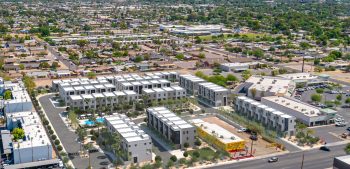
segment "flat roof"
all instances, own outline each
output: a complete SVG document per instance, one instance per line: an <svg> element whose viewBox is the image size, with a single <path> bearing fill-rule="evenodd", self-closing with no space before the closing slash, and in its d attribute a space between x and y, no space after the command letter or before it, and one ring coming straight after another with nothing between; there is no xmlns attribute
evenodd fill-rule
<svg viewBox="0 0 350 169"><path fill-rule="evenodd" d="M239 137L231 132L214 123L212 123L206 122L200 119L195 119L191 121L193 122L192 123L203 130L208 134L214 136L222 142L227 144L236 142L245 141Z"/></svg>
<svg viewBox="0 0 350 169"><path fill-rule="evenodd" d="M195 127L190 124L174 114L173 112L168 109L164 107L151 107L153 108L148 108L147 111L151 113L159 119L170 126L175 130L190 128Z"/></svg>
<svg viewBox="0 0 350 169"><path fill-rule="evenodd" d="M262 104L266 100L275 104L277 104L283 107L285 107L295 111L303 114L310 117L314 117L322 115L322 114L319 109L308 104L294 100L289 98L276 96L271 96L267 97L263 97L262 100Z"/></svg>
<svg viewBox="0 0 350 169"><path fill-rule="evenodd" d="M145 132L141 129L125 115L123 114L115 114L105 117L106 123L113 127L116 132L120 134L125 141L129 143L137 141L141 141L143 140L152 142L151 141L151 139L149 135L145 134Z"/></svg>
<svg viewBox="0 0 350 169"><path fill-rule="evenodd" d="M251 83L250 89L254 88L258 90L259 91L267 91L272 92L286 94L290 88L295 86L290 79L286 79L281 77L260 76L254 75L250 77L245 83Z"/></svg>

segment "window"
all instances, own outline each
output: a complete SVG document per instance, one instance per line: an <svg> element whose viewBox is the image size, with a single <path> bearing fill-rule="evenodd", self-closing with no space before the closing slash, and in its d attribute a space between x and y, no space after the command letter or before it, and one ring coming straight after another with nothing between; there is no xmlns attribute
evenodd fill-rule
<svg viewBox="0 0 350 169"><path fill-rule="evenodd" d="M137 147L137 144L135 144L135 147Z"/></svg>
<svg viewBox="0 0 350 169"><path fill-rule="evenodd" d="M131 147L131 145L128 145L128 147Z"/></svg>
<svg viewBox="0 0 350 169"><path fill-rule="evenodd" d="M144 145L147 145L147 143L144 143Z"/></svg>

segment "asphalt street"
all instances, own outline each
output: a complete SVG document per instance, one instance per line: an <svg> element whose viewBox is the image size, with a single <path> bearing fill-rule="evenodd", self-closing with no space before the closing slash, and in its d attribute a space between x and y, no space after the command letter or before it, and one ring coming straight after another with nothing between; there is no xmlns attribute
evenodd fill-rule
<svg viewBox="0 0 350 169"><path fill-rule="evenodd" d="M322 169L331 168L333 165L333 158L337 156L345 155L344 149L345 145L340 145L336 146L330 146L331 152L325 152L317 149L301 152L301 151L285 154L278 156L279 161L274 163L269 163L266 161L270 158L267 158L252 160L243 161L232 164L228 164L220 166L210 167L213 169L271 169ZM303 168L301 168L303 152L304 154L304 161Z"/></svg>
<svg viewBox="0 0 350 169"><path fill-rule="evenodd" d="M55 108L52 104L49 99L55 95L53 94L51 95L44 96L39 99L39 100L44 110L55 130L64 147L68 154L69 153L77 153L80 149L80 145L76 140L78 137L75 133L69 130L68 129L58 114L66 110L62 108ZM107 168L107 165L111 163L104 153L97 152L95 153L91 153L91 164L93 168L98 169L103 168ZM89 159L87 158L81 158L78 156L73 156L75 157L70 157L75 167L79 169L85 169L88 167L89 163Z"/></svg>

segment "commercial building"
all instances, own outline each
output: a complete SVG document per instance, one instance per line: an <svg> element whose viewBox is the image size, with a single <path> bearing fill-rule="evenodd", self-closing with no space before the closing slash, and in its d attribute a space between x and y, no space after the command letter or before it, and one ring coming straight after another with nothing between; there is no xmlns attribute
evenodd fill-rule
<svg viewBox="0 0 350 169"><path fill-rule="evenodd" d="M309 73L293 73L291 74L284 74L278 75L278 76L283 78L292 80L292 81L298 85L309 86L317 85L322 84L328 83L329 76L325 76L321 75L319 76L317 75L313 75Z"/></svg>
<svg viewBox="0 0 350 169"><path fill-rule="evenodd" d="M247 96L254 99L259 100L263 97L266 96L291 96L296 86L294 82L291 80L279 77L261 76L253 75L255 76L251 76L248 80L246 80L244 89L247 93Z"/></svg>
<svg viewBox="0 0 350 169"><path fill-rule="evenodd" d="M148 121L148 126L156 130L167 139L169 140L179 148L183 148L186 143L190 145L188 146L193 146L194 144L196 132L196 128L176 115L165 107L151 107L153 108L149 108L146 110Z"/></svg>
<svg viewBox="0 0 350 169"><path fill-rule="evenodd" d="M204 82L205 82L205 80L189 74L185 74L187 75L180 75L179 78L179 85L185 89L187 93L187 94L192 95L197 95L198 90L199 86L198 84Z"/></svg>
<svg viewBox="0 0 350 169"><path fill-rule="evenodd" d="M199 83L198 86L198 99L202 102L211 106L217 107L220 106L225 106L228 104L228 100L229 90L223 87L210 82L205 82L207 83Z"/></svg>
<svg viewBox="0 0 350 169"><path fill-rule="evenodd" d="M346 155L344 156L334 157L333 165L333 169L349 169L350 167L350 155Z"/></svg>
<svg viewBox="0 0 350 169"><path fill-rule="evenodd" d="M320 109L311 105L295 100L291 98L275 96L271 96L269 97L264 97L261 99L261 103L280 111L292 116L296 117L297 119L308 126L322 125L332 123L336 114L336 111L328 109Z"/></svg>
<svg viewBox="0 0 350 169"><path fill-rule="evenodd" d="M11 93L11 99L7 100L0 100L0 108L1 110L2 108L5 113L10 113L28 111L32 111L32 103L29 95L25 88L24 83L21 81L17 83L13 83L8 81L3 83L5 84L0 84L0 96L4 96L5 91L10 91Z"/></svg>
<svg viewBox="0 0 350 169"><path fill-rule="evenodd" d="M220 69L227 72L239 72L254 68L255 68L261 63L257 62L253 62L241 63L238 62L234 63L224 63L220 64Z"/></svg>
<svg viewBox="0 0 350 169"><path fill-rule="evenodd" d="M12 142L12 151L14 164L27 163L32 162L49 160L53 158L53 151L51 143L48 137L37 113L35 112L17 112L11 113L6 115L7 124L6 125L8 130L12 130L15 128L21 128L24 130L25 136L23 139Z"/></svg>
<svg viewBox="0 0 350 169"><path fill-rule="evenodd" d="M252 120L254 120L258 122L260 122L267 127L274 130L279 134L284 135L295 135L295 123L296 117L287 113L283 111L278 111L278 109L274 109L274 107L268 105L263 102L261 103L245 96L240 96L236 98L234 106L237 113L239 113L247 117Z"/></svg>
<svg viewBox="0 0 350 169"><path fill-rule="evenodd" d="M223 150L228 152L241 151L245 149L245 140L244 140L227 130L216 124L212 123L206 122L200 119L194 119L191 121L197 128L197 130L198 136L219 148Z"/></svg>
<svg viewBox="0 0 350 169"><path fill-rule="evenodd" d="M105 117L105 122L108 130L113 133L117 133L122 139L121 144L121 148L124 153L123 157L125 161L130 161L133 163L147 162L152 160L152 144L151 137L148 135L133 122L125 115L121 114L116 114L109 116Z"/></svg>

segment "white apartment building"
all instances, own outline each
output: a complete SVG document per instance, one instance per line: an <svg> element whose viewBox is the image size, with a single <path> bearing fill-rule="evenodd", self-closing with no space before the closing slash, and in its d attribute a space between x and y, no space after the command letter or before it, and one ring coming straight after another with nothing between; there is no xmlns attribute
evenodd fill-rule
<svg viewBox="0 0 350 169"><path fill-rule="evenodd" d="M250 119L255 121L260 122L267 127L274 130L278 133L281 134L285 134L291 136L291 135L295 135L295 123L296 117L293 116L287 113L282 113L285 111L279 111L275 109L274 108L254 100L245 96L240 96L236 98L236 99L234 107L237 112L244 115Z"/></svg>
<svg viewBox="0 0 350 169"><path fill-rule="evenodd" d="M332 111L329 109L320 109L311 105L295 100L291 98L275 96L271 96L269 97L263 97L261 100L262 104L264 104L270 107L283 112L287 114L295 117L300 121L309 126L322 125L332 123L333 119L336 115L336 111Z"/></svg>
<svg viewBox="0 0 350 169"><path fill-rule="evenodd" d="M172 86L170 87L157 88L151 89L147 89L147 88L142 90L142 95L147 97L146 98L150 101L154 101L154 100L158 101L170 99L181 99L185 97L186 97L186 91L182 88L178 86Z"/></svg>
<svg viewBox="0 0 350 169"><path fill-rule="evenodd" d="M293 73L291 74L284 74L278 75L278 76L283 78L292 80L293 81L297 84L305 84L305 86L310 86L315 85L328 83L329 76L321 76L313 75L309 73Z"/></svg>
<svg viewBox="0 0 350 169"><path fill-rule="evenodd" d="M13 150L13 156L14 164L26 163L39 161L50 160L53 158L53 151L51 143L44 129L44 127L41 123L40 119L37 113L28 111L29 112L17 112L6 115L7 123L7 129L12 130L15 128L22 128L25 133L24 139L12 143Z"/></svg>
<svg viewBox="0 0 350 169"><path fill-rule="evenodd" d="M123 157L125 161L130 161L133 163L148 162L152 160L152 144L151 137L147 134L126 116L121 114L115 114L110 116L105 117L105 121L107 128L110 132L119 134L122 139L121 143L121 147L127 156Z"/></svg>
<svg viewBox="0 0 350 169"><path fill-rule="evenodd" d="M105 92L101 93L84 94L76 95L69 95L67 105L73 108L84 110L91 109L95 110L100 108L103 107L107 107L111 106L114 107L118 105L119 104L124 103L126 104L130 102L135 101L139 99L139 95L133 91L126 90L124 91Z"/></svg>
<svg viewBox="0 0 350 169"><path fill-rule="evenodd" d="M12 98L9 100L0 100L0 109L2 109L3 108L5 113L10 113L28 111L32 111L32 103L29 95L25 88L24 83L20 81L21 82L16 83L8 82L3 83L5 84L0 84L0 94L3 95L5 91L9 90L10 91L11 91Z"/></svg>
<svg viewBox="0 0 350 169"><path fill-rule="evenodd" d="M185 74L187 75L180 75L179 78L179 85L185 89L187 93L187 94L192 95L197 95L198 90L199 86L198 84L204 82L205 82L205 80L189 74Z"/></svg>
<svg viewBox="0 0 350 169"><path fill-rule="evenodd" d="M205 82L207 83L199 83L198 87L198 96L199 100L203 102L208 105L216 107L222 106L226 106L228 104L228 100L229 90L223 87L210 82Z"/></svg>
<svg viewBox="0 0 350 169"><path fill-rule="evenodd" d="M268 96L291 96L296 86L295 84L296 83L291 80L280 77L260 76L254 75L249 78L245 83L245 89L247 92L248 97L258 100L259 100L263 97Z"/></svg>
<svg viewBox="0 0 350 169"><path fill-rule="evenodd" d="M149 108L146 110L148 121L148 126L151 128L156 130L162 134L165 138L169 140L179 148L183 148L184 144L187 143L191 146L195 145L194 144L196 133L196 128L190 124L174 114L173 112L164 107L151 107L153 108Z"/></svg>
<svg viewBox="0 0 350 169"><path fill-rule="evenodd" d="M179 79L179 74L176 72L149 72L144 74L147 76L151 76L150 77L155 76L162 77L160 78L164 79L174 82L174 81L178 81Z"/></svg>
<svg viewBox="0 0 350 169"><path fill-rule="evenodd" d="M59 89L59 93L61 98L64 99L64 100L66 104L69 100L69 96L74 95L93 94L97 93L112 92L116 91L116 87L113 85L109 83L105 84L87 85L80 86L76 86L72 87L70 86L64 87Z"/></svg>

